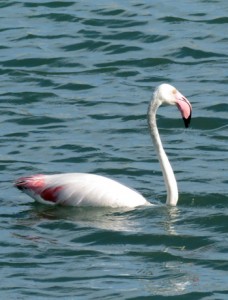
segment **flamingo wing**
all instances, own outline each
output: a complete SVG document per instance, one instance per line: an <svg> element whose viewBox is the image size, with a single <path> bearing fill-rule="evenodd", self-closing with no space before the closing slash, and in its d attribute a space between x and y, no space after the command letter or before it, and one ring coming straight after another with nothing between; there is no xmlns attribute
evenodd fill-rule
<svg viewBox="0 0 228 300"><path fill-rule="evenodd" d="M42 203L58 204L66 206L87 206L130 207L134 207L144 205L151 205L144 197L134 190L114 180L99 175L80 173L71 173L69 174L43 175L35 175L28 177L21 177L16 181L15 186L36 200Z"/></svg>

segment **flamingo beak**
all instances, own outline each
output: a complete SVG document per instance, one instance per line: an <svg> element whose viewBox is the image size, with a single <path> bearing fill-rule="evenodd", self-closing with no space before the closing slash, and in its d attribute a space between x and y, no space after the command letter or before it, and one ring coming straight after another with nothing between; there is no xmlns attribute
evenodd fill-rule
<svg viewBox="0 0 228 300"><path fill-rule="evenodd" d="M181 113L182 117L184 121L185 127L188 128L191 120L192 111L192 107L190 103L182 94L178 92L176 96L176 104L178 108Z"/></svg>

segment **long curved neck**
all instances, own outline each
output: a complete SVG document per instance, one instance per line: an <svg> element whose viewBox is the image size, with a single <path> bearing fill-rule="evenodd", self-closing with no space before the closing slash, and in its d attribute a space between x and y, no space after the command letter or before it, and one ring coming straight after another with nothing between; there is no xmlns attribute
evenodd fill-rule
<svg viewBox="0 0 228 300"><path fill-rule="evenodd" d="M148 115L148 122L149 124L150 132L154 145L161 167L166 187L167 191L167 195L166 204L173 206L176 206L178 199L178 189L176 179L170 163L162 145L162 144L158 130L156 120L156 114L158 107L162 104L155 99L154 97L154 101L152 100L149 106Z"/></svg>

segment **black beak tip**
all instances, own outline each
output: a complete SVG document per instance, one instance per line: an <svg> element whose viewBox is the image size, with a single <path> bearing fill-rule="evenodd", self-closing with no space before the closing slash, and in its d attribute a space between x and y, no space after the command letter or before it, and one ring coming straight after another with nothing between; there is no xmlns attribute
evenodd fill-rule
<svg viewBox="0 0 228 300"><path fill-rule="evenodd" d="M188 118L183 118L185 126L185 128L188 128L191 120L191 113Z"/></svg>

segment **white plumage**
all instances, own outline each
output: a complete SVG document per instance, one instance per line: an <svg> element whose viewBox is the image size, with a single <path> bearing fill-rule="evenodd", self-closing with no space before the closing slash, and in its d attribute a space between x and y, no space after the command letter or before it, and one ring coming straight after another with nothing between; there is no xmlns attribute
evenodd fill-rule
<svg viewBox="0 0 228 300"><path fill-rule="evenodd" d="M70 173L68 174L44 175L35 175L19 178L15 183L16 187L26 193L39 202L57 204L67 206L85 206L108 207L129 207L129 208L146 205L152 205L143 196L136 191L114 180L98 175L82 173ZM176 180L171 166L164 150L162 144L157 127L156 120L156 111L161 104L165 104L176 105L181 112L186 128L189 125L191 117L191 105L187 99L177 90L173 86L166 84L161 84L155 91L153 99L149 105L148 116L149 126L151 135L158 157L161 167L167 191L167 197L166 204L176 206L178 199L178 190Z"/></svg>

